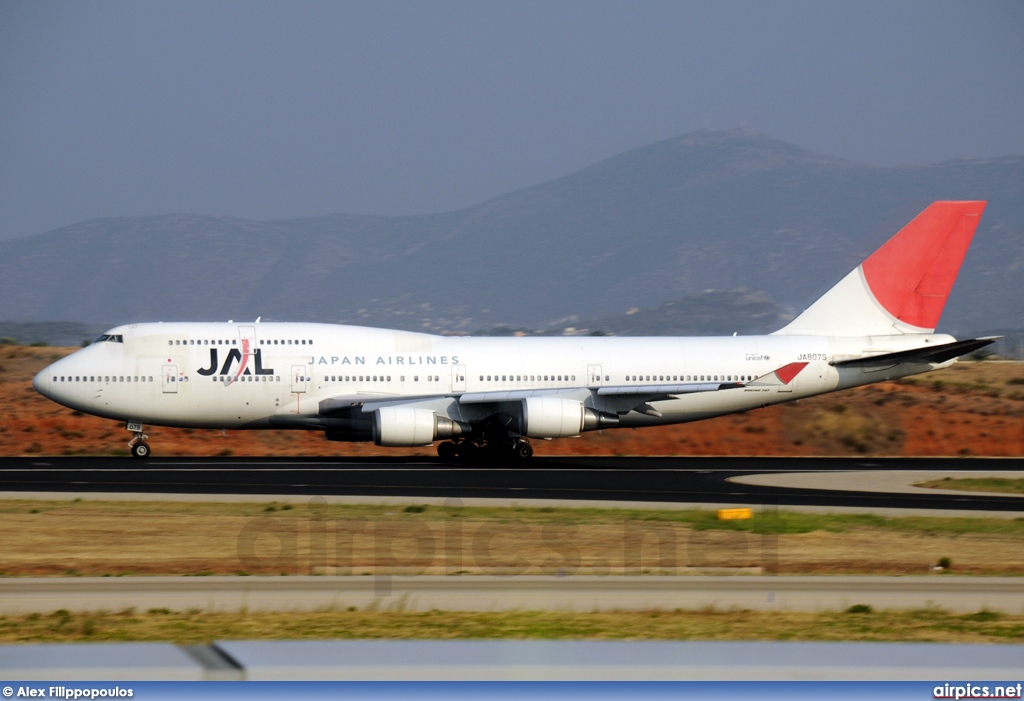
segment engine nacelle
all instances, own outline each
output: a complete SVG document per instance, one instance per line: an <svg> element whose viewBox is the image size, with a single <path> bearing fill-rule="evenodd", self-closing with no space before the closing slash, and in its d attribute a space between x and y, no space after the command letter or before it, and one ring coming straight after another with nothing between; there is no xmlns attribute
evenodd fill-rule
<svg viewBox="0 0 1024 701"><path fill-rule="evenodd" d="M558 397L548 397L528 397L522 401L521 433L526 436L536 438L554 438L574 436L584 431L614 426L618 424L618 417L598 412L590 408L584 407L583 403L577 400Z"/></svg>
<svg viewBox="0 0 1024 701"><path fill-rule="evenodd" d="M465 434L471 430L469 426L446 417L439 416L432 410L421 408L395 406L378 408L374 411L373 440L376 445L388 447L411 447L427 445L438 439L445 439Z"/></svg>

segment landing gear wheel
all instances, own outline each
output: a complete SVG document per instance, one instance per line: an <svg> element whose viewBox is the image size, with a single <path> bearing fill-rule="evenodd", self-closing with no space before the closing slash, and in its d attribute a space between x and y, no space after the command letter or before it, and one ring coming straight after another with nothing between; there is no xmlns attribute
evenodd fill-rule
<svg viewBox="0 0 1024 701"><path fill-rule="evenodd" d="M452 461L457 457L458 451L457 446L451 442L442 442L437 447L438 456L445 461Z"/></svg>
<svg viewBox="0 0 1024 701"><path fill-rule="evenodd" d="M125 428L133 433L133 439L128 443L132 456L138 458L146 458L150 456L150 446L145 442L148 437L143 431L143 424L136 422L128 422Z"/></svg>
<svg viewBox="0 0 1024 701"><path fill-rule="evenodd" d="M529 442L519 441L513 446L512 453L515 458L522 460L530 459L533 455L533 449Z"/></svg>
<svg viewBox="0 0 1024 701"><path fill-rule="evenodd" d="M472 442L462 442L457 447L457 456L460 461L465 463L469 462L470 463L478 460L483 450Z"/></svg>

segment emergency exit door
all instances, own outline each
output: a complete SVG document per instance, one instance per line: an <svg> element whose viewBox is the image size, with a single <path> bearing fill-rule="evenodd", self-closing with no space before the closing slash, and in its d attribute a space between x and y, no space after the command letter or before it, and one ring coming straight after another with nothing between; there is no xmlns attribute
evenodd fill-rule
<svg viewBox="0 0 1024 701"><path fill-rule="evenodd" d="M307 368L303 365L293 365L291 369L291 393L305 393L307 390Z"/></svg>
<svg viewBox="0 0 1024 701"><path fill-rule="evenodd" d="M162 384L162 389L163 393L178 393L178 365L163 365Z"/></svg>

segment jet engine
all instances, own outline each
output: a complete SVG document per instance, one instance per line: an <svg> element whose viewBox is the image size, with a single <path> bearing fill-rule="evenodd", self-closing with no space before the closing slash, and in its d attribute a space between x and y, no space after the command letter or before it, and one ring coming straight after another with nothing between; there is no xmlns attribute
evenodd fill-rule
<svg viewBox="0 0 1024 701"><path fill-rule="evenodd" d="M554 438L574 436L584 431L614 426L619 423L618 417L610 414L606 414L584 406L580 401L566 398L541 396L522 399L521 434L533 438Z"/></svg>
<svg viewBox="0 0 1024 701"><path fill-rule="evenodd" d="M411 447L428 445L437 440L468 434L471 430L470 425L437 415L433 410L420 408L396 406L397 407L384 407L374 410L373 440L376 445L390 447Z"/></svg>

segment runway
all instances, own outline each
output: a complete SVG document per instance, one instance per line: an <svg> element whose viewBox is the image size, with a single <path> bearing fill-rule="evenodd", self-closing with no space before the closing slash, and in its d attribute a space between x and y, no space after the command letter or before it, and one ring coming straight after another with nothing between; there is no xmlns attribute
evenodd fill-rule
<svg viewBox="0 0 1024 701"><path fill-rule="evenodd" d="M1024 458L993 459L961 458L743 458L721 457L618 458L537 458L524 465L450 465L431 459L373 458L162 458L142 461L117 457L0 458L0 490L10 496L37 493L200 495L277 495L489 499L716 504L778 505L902 509L961 510L996 513L1024 511L1024 502L1019 496L915 490L889 491L883 476L896 471L982 473L1024 470ZM839 481L848 473L862 473L858 486L827 488L829 474ZM775 473L797 474L797 479L747 478ZM879 472L878 490L871 488L870 472ZM807 473L809 488L798 487L800 473Z"/></svg>

